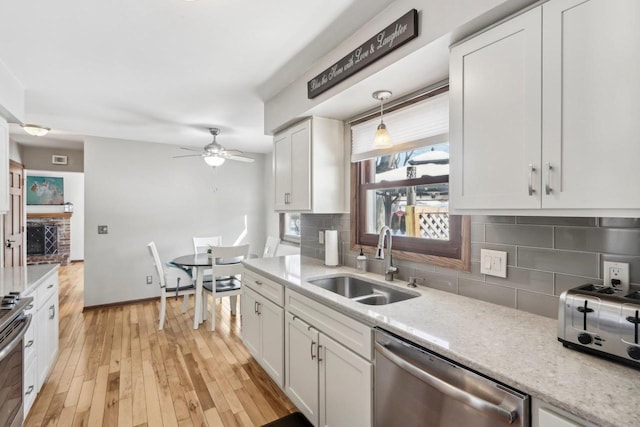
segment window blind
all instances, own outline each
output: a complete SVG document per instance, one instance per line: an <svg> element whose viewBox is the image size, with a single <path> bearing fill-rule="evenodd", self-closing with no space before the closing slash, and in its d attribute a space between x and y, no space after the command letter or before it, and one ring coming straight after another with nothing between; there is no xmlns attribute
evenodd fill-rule
<svg viewBox="0 0 640 427"><path fill-rule="evenodd" d="M351 127L352 147L351 162L357 162L368 159L425 146L448 142L449 120L449 102L448 91L422 101L384 115L384 122L390 135L393 147L386 149L373 149L373 142L377 127L380 122L380 116Z"/></svg>

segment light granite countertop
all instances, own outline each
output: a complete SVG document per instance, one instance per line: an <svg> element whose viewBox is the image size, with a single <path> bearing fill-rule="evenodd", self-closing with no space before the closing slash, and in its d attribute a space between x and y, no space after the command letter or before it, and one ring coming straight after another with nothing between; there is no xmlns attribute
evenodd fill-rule
<svg viewBox="0 0 640 427"><path fill-rule="evenodd" d="M388 286L397 286L407 289L404 281L385 282L382 275L360 272L350 267L326 267L319 260L295 255L283 257L250 259L245 262L245 267L369 325L383 328L464 365L598 425L622 427L639 425L638 406L640 402L640 371L590 355L563 347L557 340L557 321L551 319L422 286L415 289L420 293L420 297L387 305L369 307L305 282L315 277L342 274L361 276Z"/></svg>
<svg viewBox="0 0 640 427"><path fill-rule="evenodd" d="M14 267L2 268L2 274L0 274L0 295L6 295L13 291L17 291L23 296L28 295L39 285L43 278L47 277L49 274L58 270L60 264L40 264L38 265L32 265L21 267Z"/></svg>

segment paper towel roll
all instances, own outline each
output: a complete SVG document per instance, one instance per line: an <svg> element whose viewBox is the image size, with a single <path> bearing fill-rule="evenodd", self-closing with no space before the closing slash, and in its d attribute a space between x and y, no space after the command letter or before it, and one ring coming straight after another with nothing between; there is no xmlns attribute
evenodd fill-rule
<svg viewBox="0 0 640 427"><path fill-rule="evenodd" d="M338 234L337 230L325 230L325 266L338 266Z"/></svg>

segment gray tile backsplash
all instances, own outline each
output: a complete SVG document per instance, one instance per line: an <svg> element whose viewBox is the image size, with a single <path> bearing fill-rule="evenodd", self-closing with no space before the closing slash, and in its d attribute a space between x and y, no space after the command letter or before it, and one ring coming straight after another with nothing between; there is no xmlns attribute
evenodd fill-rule
<svg viewBox="0 0 640 427"><path fill-rule="evenodd" d="M604 261L627 262L630 266L630 281L640 285L640 219L630 218L556 217L477 216L471 216L471 273L413 262L394 260L400 270L399 279L406 280L411 276L426 278L426 286L554 318L558 311L558 296L565 290L587 283L602 283L602 265ZM302 225L301 254L324 260L324 246L319 244L318 235L319 230L334 229L339 230L341 264L354 267L357 253L350 250L350 216L346 214L325 215L302 214ZM507 252L507 279L480 274L480 249L489 249ZM382 274L382 261L369 258L367 270Z"/></svg>

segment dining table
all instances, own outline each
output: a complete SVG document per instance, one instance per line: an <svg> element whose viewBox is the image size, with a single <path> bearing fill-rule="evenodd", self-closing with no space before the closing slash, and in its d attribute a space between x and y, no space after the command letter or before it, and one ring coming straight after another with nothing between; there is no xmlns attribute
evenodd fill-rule
<svg viewBox="0 0 640 427"><path fill-rule="evenodd" d="M196 277L195 307L194 322L193 329L198 329L199 325L204 322L203 310L203 293L204 273L206 269L211 269L213 260L211 253L199 253L197 254L192 254L184 255L174 258L171 262L178 267L195 269ZM232 264L241 262L243 258L233 258L229 259L216 259L216 264Z"/></svg>

